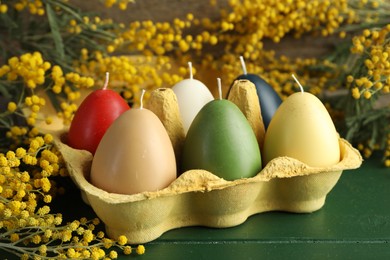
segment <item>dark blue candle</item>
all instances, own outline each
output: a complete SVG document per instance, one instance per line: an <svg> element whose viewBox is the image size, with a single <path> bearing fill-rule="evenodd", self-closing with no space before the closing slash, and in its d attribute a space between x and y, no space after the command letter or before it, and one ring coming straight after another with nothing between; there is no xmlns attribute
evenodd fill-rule
<svg viewBox="0 0 390 260"><path fill-rule="evenodd" d="M247 73L245 64L242 55L240 58L243 70L244 73L235 79L246 79L250 81L255 85L260 105L262 118L264 123L265 129L267 129L272 117L279 106L282 102L281 98L271 86L263 79L257 75L253 74L249 74ZM229 90L228 94L231 91Z"/></svg>

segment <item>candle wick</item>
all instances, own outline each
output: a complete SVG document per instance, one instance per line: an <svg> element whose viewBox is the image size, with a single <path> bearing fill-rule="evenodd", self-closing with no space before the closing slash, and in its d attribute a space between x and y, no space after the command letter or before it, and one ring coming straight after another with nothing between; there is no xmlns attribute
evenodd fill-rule
<svg viewBox="0 0 390 260"><path fill-rule="evenodd" d="M106 90L108 86L109 78L109 72L106 72L106 76L104 85L103 86L103 90Z"/></svg>
<svg viewBox="0 0 390 260"><path fill-rule="evenodd" d="M219 99L222 100L222 89L221 82L221 78L217 78L218 89L219 95Z"/></svg>
<svg viewBox="0 0 390 260"><path fill-rule="evenodd" d="M244 75L247 75L247 71L245 62L243 56L240 56L239 58L240 60L243 72Z"/></svg>
<svg viewBox="0 0 390 260"><path fill-rule="evenodd" d="M145 93L145 89L142 89L141 93L140 102L140 109L143 109L143 98Z"/></svg>
<svg viewBox="0 0 390 260"><path fill-rule="evenodd" d="M304 91L303 87L293 73L292 76L300 88L301 92L304 93Z"/></svg>
<svg viewBox="0 0 390 260"><path fill-rule="evenodd" d="M193 79L192 64L192 62L188 62L189 72L191 81Z"/></svg>

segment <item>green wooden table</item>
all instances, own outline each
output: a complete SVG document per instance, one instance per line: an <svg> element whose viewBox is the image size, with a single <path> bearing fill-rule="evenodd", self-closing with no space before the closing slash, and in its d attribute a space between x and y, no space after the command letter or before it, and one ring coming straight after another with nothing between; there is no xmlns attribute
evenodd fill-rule
<svg viewBox="0 0 390 260"><path fill-rule="evenodd" d="M336 259L390 259L390 169L383 167L378 159L371 159L364 162L362 167L356 170L345 171L336 186L328 196L325 206L319 211L309 214L299 214L279 212L262 213L252 216L244 223L236 227L221 229L198 227L191 227L178 229L167 232L158 239L145 245L147 252L141 259L267 259L327 258Z"/></svg>
<svg viewBox="0 0 390 260"><path fill-rule="evenodd" d="M371 159L363 162L362 167L356 170L345 171L336 186L328 196L324 207L319 211L309 214L299 214L279 212L273 212L263 213L252 216L244 223L236 227L221 229L198 227L189 227L168 231L158 239L145 245L147 254L140 256L133 255L127 256L121 255L119 259L132 259L136 258L147 259L390 259L390 169L383 167L378 159ZM57 203L53 204L59 207L65 218L68 217L72 220L84 216L91 217L95 216L91 208L82 203L79 192L74 185L70 185L66 194L59 198Z"/></svg>
<svg viewBox="0 0 390 260"><path fill-rule="evenodd" d="M170 231L158 239L146 245L147 252L142 259L200 259L320 259L390 259L390 169L383 167L379 160L370 159L364 162L361 168L355 170L345 171L336 186L328 196L324 207L319 211L309 214L298 214L278 212L261 213L253 216L240 226L223 229L216 229L197 227L184 228Z"/></svg>

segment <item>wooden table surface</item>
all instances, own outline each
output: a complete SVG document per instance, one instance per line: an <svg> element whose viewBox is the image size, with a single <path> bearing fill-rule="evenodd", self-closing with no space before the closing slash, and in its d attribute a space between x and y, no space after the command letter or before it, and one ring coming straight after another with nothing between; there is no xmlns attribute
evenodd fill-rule
<svg viewBox="0 0 390 260"><path fill-rule="evenodd" d="M168 231L158 239L145 245L147 253L140 258L145 259L299 259L390 259L390 169L383 166L378 158L364 161L360 169L344 171L338 183L328 196L324 207L316 212L308 214L299 214L279 212L262 213L249 217L246 222L236 227L221 229L198 227L189 227ZM119 259L132 259L135 255L129 257L123 256Z"/></svg>
<svg viewBox="0 0 390 260"><path fill-rule="evenodd" d="M200 227L189 227L168 231L155 241L145 244L146 254L138 257L135 253L129 256L120 255L119 259L214 259L390 259L390 169L382 166L379 159L370 159L363 162L360 169L345 171L335 187L328 196L324 207L316 212L308 214L301 214L278 212L263 213L251 216L246 222L236 227L220 229ZM64 214L64 218L75 219L85 216L91 218L95 216L94 212L81 201L80 193L73 184L69 184L66 194L57 199L52 205L53 211L59 210ZM0 250L1 259L7 256ZM8 259L14 258L7 255Z"/></svg>
<svg viewBox="0 0 390 260"><path fill-rule="evenodd" d="M299 214L279 212L271 212L254 215L241 225L233 228L217 229L197 227L183 228L167 232L160 238L145 245L147 252L141 259L390 259L390 169L382 166L379 159L371 159L364 162L360 169L345 171L337 184L328 196L324 207L316 212L308 214Z"/></svg>

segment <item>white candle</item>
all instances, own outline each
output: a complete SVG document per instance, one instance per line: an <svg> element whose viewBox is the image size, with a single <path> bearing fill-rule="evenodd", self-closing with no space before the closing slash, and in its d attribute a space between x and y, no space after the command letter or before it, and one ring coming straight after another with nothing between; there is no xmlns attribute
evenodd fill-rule
<svg viewBox="0 0 390 260"><path fill-rule="evenodd" d="M215 99L214 98L207 86L200 81L193 78L192 71L192 64L193 63L189 62L190 78L182 80L173 86L172 89L176 95L177 98L182 121L185 134L186 134L193 120L201 108L207 103Z"/></svg>

